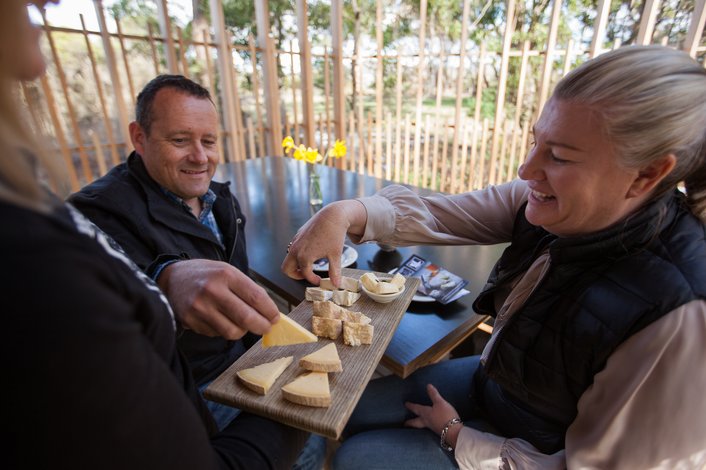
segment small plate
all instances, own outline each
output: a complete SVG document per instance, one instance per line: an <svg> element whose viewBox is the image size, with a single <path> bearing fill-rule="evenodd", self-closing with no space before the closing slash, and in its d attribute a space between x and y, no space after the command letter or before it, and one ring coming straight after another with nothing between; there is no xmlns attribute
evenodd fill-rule
<svg viewBox="0 0 706 470"><path fill-rule="evenodd" d="M348 245L344 245L341 260L341 268L347 267L353 264L357 260L358 256L358 252L352 247ZM314 262L312 267L314 271L329 271L329 266L328 259L323 258Z"/></svg>

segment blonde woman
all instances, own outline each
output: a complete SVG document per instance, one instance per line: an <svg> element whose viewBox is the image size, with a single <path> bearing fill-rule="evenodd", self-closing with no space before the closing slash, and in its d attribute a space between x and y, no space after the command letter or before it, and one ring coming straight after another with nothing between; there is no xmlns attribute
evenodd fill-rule
<svg viewBox="0 0 706 470"><path fill-rule="evenodd" d="M13 95L21 79L35 79L45 69L38 45L39 31L30 24L25 0L0 1L0 143L4 152L0 162L0 248L3 257L0 269L3 321L2 353L6 383L3 405L3 437L9 445L8 468L134 469L291 468L307 434L243 412L219 433L195 386L186 362L175 346L175 322L170 306L158 288L107 237L72 207L64 205L38 182L37 175L55 187L62 188L62 172L37 147L32 135L26 130ZM47 2L38 0L34 2L41 9Z"/></svg>
<svg viewBox="0 0 706 470"><path fill-rule="evenodd" d="M325 256L337 267L345 232L359 242L375 240L389 245L510 243L473 306L480 313L495 316L494 332L481 356L447 360L420 370L405 380L389 376L370 383L347 425L348 438L335 456L335 469L507 468L534 469L571 468L632 469L706 467L706 366L706 69L686 54L665 46L620 48L585 63L561 80L534 127L533 146L519 172L519 180L468 194L419 197L402 186L389 186L372 197L328 205L300 230L282 267L292 277L318 282L310 267L312 261ZM341 274L330 272L335 283ZM676 188L684 182L685 195Z"/></svg>

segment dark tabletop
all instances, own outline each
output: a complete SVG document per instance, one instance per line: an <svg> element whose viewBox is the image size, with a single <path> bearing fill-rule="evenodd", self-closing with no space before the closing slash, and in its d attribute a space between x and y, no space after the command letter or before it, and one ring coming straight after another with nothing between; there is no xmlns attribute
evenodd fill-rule
<svg viewBox="0 0 706 470"><path fill-rule="evenodd" d="M399 375L406 376L417 368L440 359L472 333L485 318L474 313L471 304L482 288L493 265L506 245L478 246L425 246L403 247L391 252L384 252L374 243L356 245L346 242L358 251L357 262L348 267L386 272L396 267L414 253L461 276L470 282L466 288L472 293L449 304L413 302L404 316L383 358L383 364ZM287 245L297 231L313 214L308 198L309 175L312 165L286 157L265 157L220 165L214 179L218 181L230 181L232 190L238 199L246 216L247 247L251 273L256 279L293 305L302 302L308 282L292 280L281 272L280 267L286 253ZM338 200L372 195L378 190L393 182L320 165L316 167L320 175L324 204ZM411 187L416 193L429 194L428 190Z"/></svg>

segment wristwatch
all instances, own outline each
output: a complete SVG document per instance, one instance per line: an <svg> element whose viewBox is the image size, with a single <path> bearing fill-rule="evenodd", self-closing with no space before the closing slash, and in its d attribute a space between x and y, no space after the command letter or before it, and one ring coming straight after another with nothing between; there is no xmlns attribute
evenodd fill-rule
<svg viewBox="0 0 706 470"><path fill-rule="evenodd" d="M448 421L445 425L441 432L440 437L440 447L446 451L450 452L454 450L452 446L446 442L446 437L449 430L451 426L461 423L461 420L457 417Z"/></svg>

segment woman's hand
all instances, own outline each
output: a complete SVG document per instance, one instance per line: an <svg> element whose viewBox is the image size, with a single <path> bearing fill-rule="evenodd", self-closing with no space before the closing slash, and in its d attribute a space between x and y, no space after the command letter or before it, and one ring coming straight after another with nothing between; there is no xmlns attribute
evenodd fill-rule
<svg viewBox="0 0 706 470"><path fill-rule="evenodd" d="M410 427L419 428L428 428L437 434L440 434L444 427L450 420L459 416L454 407L441 396L436 388L432 384L427 384L427 392L432 402L432 406L428 406L407 402L405 404L406 408L413 412L417 417L406 421L405 425ZM449 428L446 437L446 442L455 448L458 434L463 426L460 424Z"/></svg>
<svg viewBox="0 0 706 470"><path fill-rule="evenodd" d="M337 287L340 281L341 259L345 237L347 233L362 235L367 219L367 214L364 207L360 202L353 200L344 200L327 205L302 226L290 243L287 253L280 270L293 279L305 279L313 284L318 285L321 278L313 272L313 262L321 258L327 258L329 262L329 277Z"/></svg>

